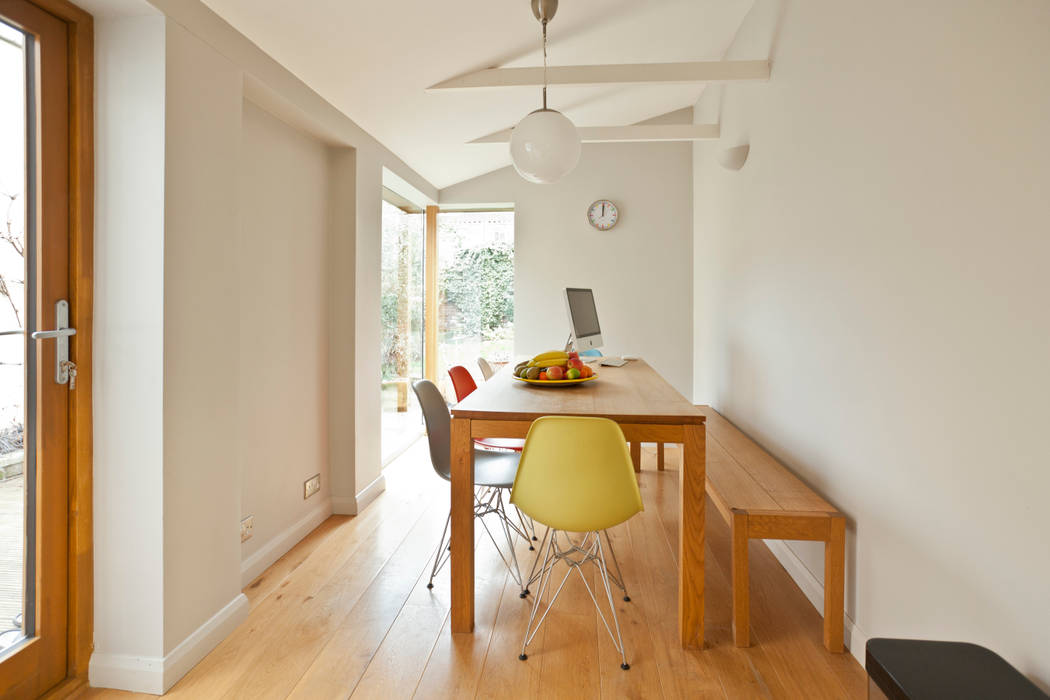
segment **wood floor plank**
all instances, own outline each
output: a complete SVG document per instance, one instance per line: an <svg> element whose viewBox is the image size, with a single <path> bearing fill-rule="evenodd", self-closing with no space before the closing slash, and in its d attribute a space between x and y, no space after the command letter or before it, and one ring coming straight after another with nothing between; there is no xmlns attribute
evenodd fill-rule
<svg viewBox="0 0 1050 700"><path fill-rule="evenodd" d="M518 659L533 596L525 600L478 526L476 628L472 635L449 634L448 567L439 574L432 591L425 588L431 560L448 507L448 485L430 478L425 443L418 443L388 469L388 490L356 518L335 517L313 532L245 590L253 605L249 618L182 680L168 695L205 700L224 697L297 698L445 698L568 697L577 700L596 698L863 698L867 686L863 670L850 655L828 654L821 644L821 617L761 541L751 543L753 646L742 650L732 647L729 598L729 530L715 508L707 507L705 650L683 650L677 641L677 488L681 449L666 450L666 472L652 470L656 450L645 447L640 485L646 510L610 534L633 601L625 603L616 588L616 603L632 669L624 672L583 584L574 574L529 649L529 661ZM108 700L139 700L153 696L88 688L81 697ZM524 541L516 549L526 571L533 561Z"/></svg>
<svg viewBox="0 0 1050 700"><path fill-rule="evenodd" d="M537 652L530 647L530 659L525 663L541 666L540 674L534 681L530 696L534 698L549 698L564 694L569 689L579 698L600 698L600 677L595 616L591 611L571 612L556 604L544 622L545 632L542 650ZM588 598L588 605L593 605Z"/></svg>
<svg viewBox="0 0 1050 700"><path fill-rule="evenodd" d="M725 698L725 694L715 671L703 651L682 649L679 641L677 615L674 603L677 599L677 572L657 510L656 491L677 484L677 474L673 472L644 472L641 488L646 510L628 521L628 530L634 554L629 584L638 591L632 594L632 603L640 606L649 622L656 662L661 671L661 680L664 696L670 698Z"/></svg>
<svg viewBox="0 0 1050 700"><path fill-rule="evenodd" d="M729 530L715 508L708 507L705 514L707 530L705 568L708 587L705 633L708 637L708 644L705 649L727 696L731 698L770 697L790 697L780 683L779 676L762 648L754 645L745 649L736 647L732 637L731 592L729 562L715 558L715 552L728 552ZM677 551L678 528L675 489L666 488L654 489L656 510L663 525L662 531L668 539L668 545L672 552Z"/></svg>
<svg viewBox="0 0 1050 700"><path fill-rule="evenodd" d="M520 587L508 576L501 595L495 624L478 684L476 697L483 699L507 698L508 692L514 691L526 696L532 695L532 689L539 685L540 664L518 660L528 620L533 598L520 599ZM529 647L530 654L540 652L544 647L546 626L540 628ZM453 635L459 639L467 635ZM532 588L538 590L538 582ZM457 639L456 644L464 643Z"/></svg>
<svg viewBox="0 0 1050 700"><path fill-rule="evenodd" d="M477 591L475 632L471 635L451 634L451 618L446 618L415 691L415 696L421 698L436 698L465 699L475 697L489 650L503 591L508 580L513 583L503 562L489 542L481 541L476 557ZM437 580L436 590L448 590L448 572L446 566ZM525 543L518 543L519 561L524 563L529 552Z"/></svg>
<svg viewBox="0 0 1050 700"><path fill-rule="evenodd" d="M622 632L625 651L630 668L627 672L620 668L621 657L600 619L596 623L599 651L599 665L602 698L648 698L665 696L662 687L661 672L654 649L656 641L653 636L648 619L636 601L640 591L636 581L635 553L628 531L628 525L624 524L608 531L613 547L605 552L610 572L616 574L616 567L612 560L614 555L622 573L628 593L634 594L630 602L624 601L624 592L612 585L613 597Z"/></svg>
<svg viewBox="0 0 1050 700"><path fill-rule="evenodd" d="M365 673L352 694L351 698L399 698L412 696L430 660L442 629L451 624L449 614L451 606L449 566L444 565L436 578L433 590L426 588L431 569L429 560L412 589L406 602L369 664ZM507 570L494 544L480 524L476 531L476 572L487 563L490 570L488 577L479 577L476 583L477 588L490 581L497 592L501 587ZM486 516L489 528L500 527L494 516ZM503 577L492 571L493 560L501 566ZM439 696L446 696L443 690Z"/></svg>
<svg viewBox="0 0 1050 700"><path fill-rule="evenodd" d="M288 578L251 613L248 619L166 694L175 698L219 698L260 665L265 665L280 657L289 632L302 618L304 604L316 608L321 604L313 602L323 587L334 578L342 582L345 569L363 572L378 569L389 554L404 537L420 510L420 506L431 498L422 488L410 488L407 484L400 489L381 494L369 509L325 539L306 563L298 568L293 577Z"/></svg>
<svg viewBox="0 0 1050 700"><path fill-rule="evenodd" d="M283 683L284 695L277 696L273 685L292 675L272 678L263 691L267 696L316 699L348 697L356 687L426 568L447 514L447 500L435 498L397 549L369 581L352 605L344 607L338 619L319 618L315 623L324 624L330 633L308 659L298 669L291 684ZM349 580L364 578L369 573L361 574L347 571ZM281 664L285 667L291 665L287 661ZM252 697L246 693L242 697Z"/></svg>
<svg viewBox="0 0 1050 700"><path fill-rule="evenodd" d="M293 572L306 561L309 557L331 533L352 520L356 516L344 515L333 515L323 522L243 589L252 610L269 595Z"/></svg>

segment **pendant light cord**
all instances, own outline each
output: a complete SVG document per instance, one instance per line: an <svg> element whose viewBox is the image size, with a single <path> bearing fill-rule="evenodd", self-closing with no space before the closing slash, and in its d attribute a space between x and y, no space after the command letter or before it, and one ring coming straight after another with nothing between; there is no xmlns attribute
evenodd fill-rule
<svg viewBox="0 0 1050 700"><path fill-rule="evenodd" d="M547 110L547 24L548 24L547 20L543 20L542 23L543 49L543 87L542 91L543 109Z"/></svg>

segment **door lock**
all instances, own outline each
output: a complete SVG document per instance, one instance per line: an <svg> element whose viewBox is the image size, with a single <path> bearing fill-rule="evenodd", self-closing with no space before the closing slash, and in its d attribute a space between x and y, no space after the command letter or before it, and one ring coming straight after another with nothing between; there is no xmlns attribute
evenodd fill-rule
<svg viewBox="0 0 1050 700"><path fill-rule="evenodd" d="M56 302L55 309L56 328L52 330L36 331L32 332L31 337L35 340L56 339L55 366L55 383L60 384L68 384L70 377L70 367L74 365L69 360L69 337L76 334L76 329L68 327L69 319L69 303L63 299Z"/></svg>

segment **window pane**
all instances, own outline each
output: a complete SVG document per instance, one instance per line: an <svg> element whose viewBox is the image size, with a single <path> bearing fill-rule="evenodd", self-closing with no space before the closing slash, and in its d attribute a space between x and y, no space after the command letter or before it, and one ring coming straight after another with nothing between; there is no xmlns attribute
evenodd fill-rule
<svg viewBox="0 0 1050 700"><path fill-rule="evenodd" d="M455 395L447 376L447 369L458 364L468 368L480 383L482 379L476 360L483 357L493 363L509 363L513 355L514 299L514 213L510 211L493 212L439 212L438 217L439 296L440 308L438 323L439 349L439 379L446 398L454 401Z"/></svg>
<svg viewBox="0 0 1050 700"><path fill-rule="evenodd" d="M26 91L25 38L21 32L0 21L0 652L23 638L26 570L25 551L26 517L26 483L24 445L25 395L25 307L26 137Z"/></svg>
<svg viewBox="0 0 1050 700"><path fill-rule="evenodd" d="M385 200L382 205L381 310L382 318L381 341L382 401L382 458L384 463L403 449L422 433L422 418L411 387L411 382L423 377L423 353L424 333L423 316L424 294L423 280L424 232L424 216L422 212L406 212Z"/></svg>

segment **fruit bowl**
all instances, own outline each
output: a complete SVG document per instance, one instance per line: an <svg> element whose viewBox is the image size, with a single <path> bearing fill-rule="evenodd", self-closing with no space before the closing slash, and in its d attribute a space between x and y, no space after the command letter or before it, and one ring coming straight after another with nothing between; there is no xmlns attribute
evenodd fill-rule
<svg viewBox="0 0 1050 700"><path fill-rule="evenodd" d="M539 386L548 386L553 387L573 385L589 382L598 378L599 374L595 373L588 377L582 377L575 379L549 380L529 379L513 376L516 381Z"/></svg>
<svg viewBox="0 0 1050 700"><path fill-rule="evenodd" d="M544 386L565 386L583 383L598 377L594 370L581 361L577 353L557 350L542 352L530 360L519 362L511 373L514 378L525 383Z"/></svg>

